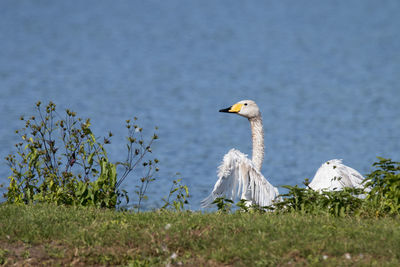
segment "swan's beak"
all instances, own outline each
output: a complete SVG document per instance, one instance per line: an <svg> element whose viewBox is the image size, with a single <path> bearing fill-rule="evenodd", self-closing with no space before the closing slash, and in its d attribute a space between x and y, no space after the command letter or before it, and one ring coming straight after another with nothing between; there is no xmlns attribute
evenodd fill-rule
<svg viewBox="0 0 400 267"><path fill-rule="evenodd" d="M229 111L232 107L232 106L224 109L220 109L219 112L222 112L229 113Z"/></svg>
<svg viewBox="0 0 400 267"><path fill-rule="evenodd" d="M232 106L225 109L222 109L218 111L220 112L232 113L236 113L240 112L241 109L243 104L237 104L239 103L235 104Z"/></svg>

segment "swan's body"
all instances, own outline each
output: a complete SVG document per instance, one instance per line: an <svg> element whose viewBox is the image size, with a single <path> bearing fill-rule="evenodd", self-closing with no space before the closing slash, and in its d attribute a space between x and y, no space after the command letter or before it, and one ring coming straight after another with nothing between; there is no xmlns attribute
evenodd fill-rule
<svg viewBox="0 0 400 267"><path fill-rule="evenodd" d="M352 168L342 164L342 160L334 159L323 163L316 173L312 181L308 186L314 190L318 190L333 191L341 190L346 187L362 188L362 182L364 178L359 172Z"/></svg>
<svg viewBox="0 0 400 267"><path fill-rule="evenodd" d="M271 205L273 201L279 194L278 189L271 185L257 169L251 160L246 155L235 149L231 149L224 157L223 161L218 170L218 179L211 194L207 198L202 201L202 207L209 207L217 197L224 197L233 200L240 195L240 199L248 200L247 204L257 204L261 206Z"/></svg>
<svg viewBox="0 0 400 267"><path fill-rule="evenodd" d="M258 107L254 101L248 100L244 100L226 109L220 110L220 112L224 112L235 113L248 118L251 127L253 146L252 161L246 155L237 150L232 149L225 155L222 163L219 167L218 175L218 179L211 194L207 198L202 201L202 207L209 207L217 197L224 197L233 200L238 196L242 199L247 200L247 204L256 204L262 206L271 205L279 194L278 189L272 186L264 177L261 173L261 169L264 156L264 135L261 114Z"/></svg>
<svg viewBox="0 0 400 267"><path fill-rule="evenodd" d="M236 113L248 119L251 127L253 147L252 160L238 150L232 149L225 155L223 161L218 170L218 179L211 194L202 201L202 207L209 207L217 197L224 197L233 200L238 196L242 199L247 200L247 204L256 204L260 206L272 205L279 195L278 189L270 184L261 173L261 169L264 156L264 134L261 114L258 107L254 101L250 100L243 100L228 108L220 110L220 112ZM345 187L353 187L360 188L364 178L355 170L343 164L341 160L333 159L323 164L318 170L309 186L315 190L325 190L329 191L342 189Z"/></svg>

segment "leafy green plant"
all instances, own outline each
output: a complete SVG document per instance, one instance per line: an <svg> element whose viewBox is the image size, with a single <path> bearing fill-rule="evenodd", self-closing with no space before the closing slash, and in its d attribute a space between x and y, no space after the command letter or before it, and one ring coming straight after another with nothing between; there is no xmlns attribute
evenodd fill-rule
<svg viewBox="0 0 400 267"><path fill-rule="evenodd" d="M220 198L216 198L212 203L212 204L216 204L217 206L218 211L222 213L226 213L230 212L232 208L232 204L235 203L230 199L229 199L222 197L218 197Z"/></svg>
<svg viewBox="0 0 400 267"><path fill-rule="evenodd" d="M182 184L181 181L183 179L176 179L178 180L174 180L167 198L163 198L164 204L162 208L160 209L166 209L169 207L173 207L176 211L180 211L184 210L184 205L189 203L188 202L189 194L189 190L187 186ZM173 200L171 199L174 198Z"/></svg>
<svg viewBox="0 0 400 267"><path fill-rule="evenodd" d="M33 116L28 119L21 118L25 123L25 127L15 132L20 135L22 141L15 145L17 152L6 157L7 162L11 170L10 181L8 190L5 194L8 203L29 203L44 202L60 204L92 206L114 208L120 203L122 197L129 201L127 192L118 188L132 170L136 168L143 160L146 153L151 152L151 143L158 138L155 134L148 143L144 141L141 128L127 120L128 131L127 158L125 162L112 163L109 159L105 148L112 136L111 132L101 142L91 131L91 124L89 119L77 118L76 113L67 109L63 119L56 111L56 105L51 102L42 110L40 101L36 105L38 116ZM156 159L141 163L148 169L147 175L139 181L146 186L140 190L139 205L140 200L144 198L148 183L154 180L153 173L159 169L155 166L158 161ZM117 176L117 165L121 165L124 171L118 180Z"/></svg>
<svg viewBox="0 0 400 267"><path fill-rule="evenodd" d="M289 186L287 185L282 187L289 189L288 193L281 195L283 201L277 202L274 206L275 210L279 212L297 212L317 214L320 213L328 213L337 216L342 216L355 213L359 210L363 203L363 199L356 197L365 192L362 189L348 188L338 191L315 191L309 188L301 188L297 186Z"/></svg>
<svg viewBox="0 0 400 267"><path fill-rule="evenodd" d="M377 169L372 172L366 176L366 181L365 185L371 189L367 196L367 200L369 200L370 204L373 208L378 216L386 213L393 214L398 214L400 211L400 162L396 162L389 159L378 157L379 161L374 163L373 166Z"/></svg>
<svg viewBox="0 0 400 267"><path fill-rule="evenodd" d="M261 214L274 209L273 206L261 206L253 203L250 205L247 203L248 201L244 199L241 199L240 201L236 203L236 206L239 207L239 211L242 212L256 213L260 213Z"/></svg>
<svg viewBox="0 0 400 267"><path fill-rule="evenodd" d="M249 212L250 210L250 208L247 204L247 200L243 199L240 200L240 201L236 203L236 206L239 207L239 211L244 212Z"/></svg>

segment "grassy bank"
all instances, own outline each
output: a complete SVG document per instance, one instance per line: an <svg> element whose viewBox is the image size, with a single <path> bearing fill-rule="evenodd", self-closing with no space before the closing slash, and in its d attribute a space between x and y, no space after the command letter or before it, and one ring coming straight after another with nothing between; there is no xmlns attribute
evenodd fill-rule
<svg viewBox="0 0 400 267"><path fill-rule="evenodd" d="M128 213L106 210L45 205L32 206L0 205L0 263L8 265L66 264L79 265L130 265L134 266L175 264L209 266L233 265L246 266L287 265L291 264L300 265L312 264L333 266L360 265L400 265L400 223L398 218L339 218L325 215L315 216L296 214L215 214L158 212Z"/></svg>

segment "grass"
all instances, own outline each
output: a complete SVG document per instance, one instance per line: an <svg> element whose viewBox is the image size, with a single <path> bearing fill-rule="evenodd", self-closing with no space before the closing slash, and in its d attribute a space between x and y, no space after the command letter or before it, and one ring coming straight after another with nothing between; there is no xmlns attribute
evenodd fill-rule
<svg viewBox="0 0 400 267"><path fill-rule="evenodd" d="M165 266L165 264L195 266L301 266L305 265L328 266L362 266L366 265L379 266L400 266L400 221L396 218L362 218L350 217L340 218L327 215L287 214L258 214L240 213L228 214L189 212L146 212L140 213L120 212L91 208L44 205L29 206L23 205L1 205L0 210L0 264L9 265L65 265L82 266L86 265Z"/></svg>

